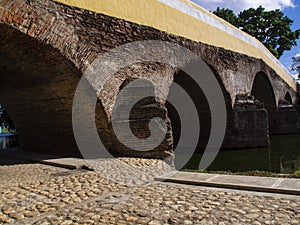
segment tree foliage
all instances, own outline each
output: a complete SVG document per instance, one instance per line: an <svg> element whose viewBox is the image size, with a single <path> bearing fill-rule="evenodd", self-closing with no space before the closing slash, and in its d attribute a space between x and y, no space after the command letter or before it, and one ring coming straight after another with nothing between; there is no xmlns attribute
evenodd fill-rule
<svg viewBox="0 0 300 225"><path fill-rule="evenodd" d="M9 128L10 129L14 129L13 123L12 122L9 116L4 107L0 104L0 126L4 126Z"/></svg>
<svg viewBox="0 0 300 225"><path fill-rule="evenodd" d="M233 11L227 8L228 9L223 8L221 9L218 7L213 13L219 17L225 20L235 26L238 27L238 18Z"/></svg>
<svg viewBox="0 0 300 225"><path fill-rule="evenodd" d="M293 59L293 63L290 68L292 69L290 70L296 71L298 72L298 76L300 79L300 55L296 55L296 56L291 59Z"/></svg>
<svg viewBox="0 0 300 225"><path fill-rule="evenodd" d="M222 18L240 29L253 36L263 43L270 51L274 56L278 58L282 55L285 50L290 50L294 46L296 46L296 41L300 35L300 29L292 32L291 28L293 21L283 14L279 9L270 11L267 11L261 6L256 9L252 8L242 11L236 16L233 11L229 9L224 9L217 8L213 13L218 16Z"/></svg>

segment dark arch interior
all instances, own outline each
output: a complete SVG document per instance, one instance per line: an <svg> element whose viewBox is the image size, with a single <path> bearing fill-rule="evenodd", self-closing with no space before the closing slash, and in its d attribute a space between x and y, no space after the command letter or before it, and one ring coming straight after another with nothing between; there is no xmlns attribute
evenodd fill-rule
<svg viewBox="0 0 300 225"><path fill-rule="evenodd" d="M200 133L197 148L197 152L202 152L205 148L208 142L210 136L211 130L211 114L208 101L206 97L201 88L196 83L193 79L182 70L178 69L174 76L174 82L182 87L185 91L190 97L194 103L196 107L199 117L200 129ZM181 124L180 117L177 112L173 105L168 102L166 104L168 111L168 117L170 118L172 127L172 131L174 142L174 150L178 143L181 133ZM216 71L213 66L209 65L210 68L218 82L222 90L226 105L227 113L227 129L226 136L229 135L229 128L233 123L233 113L230 94L226 90L223 84L221 79ZM169 95L175 90L171 84ZM198 75L201 76L201 74ZM226 143L226 137L225 138Z"/></svg>
<svg viewBox="0 0 300 225"><path fill-rule="evenodd" d="M80 72L54 48L30 37L12 28L5 25L0 25L0 84L1 82L0 95L1 102L5 107L7 112L10 116L18 133L20 147L24 149L59 155L65 155L80 156L74 137L72 127L72 104L73 98L80 76Z"/></svg>
<svg viewBox="0 0 300 225"><path fill-rule="evenodd" d="M276 122L276 118L275 114L277 109L276 105L276 101L272 85L269 79L265 73L261 72L258 72L256 76L253 83L251 95L253 96L262 103L264 104L264 108L268 111L269 125L270 133L272 133L273 126Z"/></svg>
<svg viewBox="0 0 300 225"><path fill-rule="evenodd" d="M17 132L9 115L6 110L4 106L0 103L0 149L7 149L14 148L18 147L18 143Z"/></svg>
<svg viewBox="0 0 300 225"><path fill-rule="evenodd" d="M285 96L285 101L290 104L294 103L292 102L292 98L289 92L287 92Z"/></svg>
<svg viewBox="0 0 300 225"><path fill-rule="evenodd" d="M251 95L252 95L258 100L263 103L265 108L270 112L276 111L276 102L274 93L273 88L271 84L269 79L265 73L261 72L256 75L256 76L253 83Z"/></svg>
<svg viewBox="0 0 300 225"><path fill-rule="evenodd" d="M208 102L205 95L202 90L196 82L187 74L182 70L179 69L174 76L174 82L182 87L185 91L189 95L193 102L196 107L199 116L200 132L198 143L198 148L203 150L207 144L210 135L211 125L211 115ZM172 104L167 101L166 106L168 110L168 117L170 118L172 127L174 145L174 149L176 149L178 143L181 135L181 124L180 117L177 111ZM172 95L175 90L172 84L168 95ZM188 112L188 105L186 108ZM186 104L183 101L182 104Z"/></svg>

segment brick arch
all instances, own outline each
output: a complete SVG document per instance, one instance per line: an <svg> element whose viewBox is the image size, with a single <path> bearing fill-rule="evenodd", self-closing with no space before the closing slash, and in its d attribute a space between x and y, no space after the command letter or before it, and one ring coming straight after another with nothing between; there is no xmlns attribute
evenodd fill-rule
<svg viewBox="0 0 300 225"><path fill-rule="evenodd" d="M154 92L159 98L162 103L166 100L168 94L169 88L172 82L174 69L168 65L156 62L149 62L147 63L136 63L121 69L121 70L114 74L111 74L104 85L101 92L99 94L99 98L102 102L109 119L111 115L115 102L117 96L119 92L121 87L131 80L140 79L144 79L148 80L152 82L154 86Z"/></svg>
<svg viewBox="0 0 300 225"><path fill-rule="evenodd" d="M276 129L277 123L277 112L278 108L277 107L277 103L273 87L271 82L268 76L263 72L258 72L260 73L257 73L254 79L252 86L251 95L256 99L262 103L263 103L263 107L267 110L269 123L269 131L272 135Z"/></svg>
<svg viewBox="0 0 300 225"><path fill-rule="evenodd" d="M96 56L87 42L80 41L72 26L66 22L57 12L57 7L63 7L49 0L35 1L11 1L5 0L0 2L0 43L1 47L0 52L0 77L1 85L0 98L5 106L18 132L19 143L22 149L43 152L51 154L81 156L72 131L72 109L73 97L78 83L87 66ZM107 147L110 143L109 138L108 119L101 102L99 100L96 106L96 121L98 132ZM50 7L44 9L45 4Z"/></svg>
<svg viewBox="0 0 300 225"><path fill-rule="evenodd" d="M221 88L225 101L227 110L232 110L233 102L230 94L226 88L224 84L223 80L216 68L215 66L208 64L208 66L209 66L211 70L214 74Z"/></svg>
<svg viewBox="0 0 300 225"><path fill-rule="evenodd" d="M277 110L277 106L275 94L272 83L271 82L268 76L263 72L258 72L255 76L252 84L251 95L252 95L258 100L263 103L264 103L264 107L269 111L275 111Z"/></svg>
<svg viewBox="0 0 300 225"><path fill-rule="evenodd" d="M218 47L199 42L195 42L179 36L169 34L160 30L106 15L64 5L51 0L33 0L29 1L17 0L1 0L0 5L0 18L1 46L5 46L6 50L1 50L1 55L4 66L0 71L4 74L1 79L14 87L14 78L7 75L12 67L17 74L23 74L20 78L15 78L19 83L27 79L34 85L29 87L34 87L39 82L43 84L62 78L71 79L71 74L76 74L77 78L82 77L88 65L94 61L98 55L123 44L133 41L151 39L168 41L184 46L203 58L209 64L213 65L222 79L222 83L230 95L233 104L237 95L251 94L251 85L254 80L257 71L264 71L273 86L277 103L279 99L284 99L285 92L288 90L292 96L293 101L296 102L296 92L270 67L262 60ZM174 72L172 68L164 68L159 65L147 64L149 65L134 65L122 74L110 77L99 97L100 107L109 123L111 110L120 85L126 79L131 76L136 77L144 77L156 82L156 90L160 95L160 100L163 104L167 97L169 86L173 79ZM24 88L15 94L19 99L9 95L9 88L5 87L2 91L2 95L8 99L21 105L25 95L38 91ZM56 91L60 86L50 85L50 97L54 100ZM34 76L33 70L44 75L43 79L28 79ZM36 46L28 49L23 43L27 43L27 38L32 39L28 46ZM71 90L77 81L73 78L69 85ZM35 61L23 55L36 55ZM47 102L40 97L43 104L47 107ZM248 134L245 139L253 143ZM65 92L66 96L70 95L70 90ZM70 103L62 104L62 109ZM100 126L99 131L107 129ZM54 60L57 65L51 64ZM91 85L93 80L88 80ZM16 103L10 103L15 107ZM50 70L53 75L49 76ZM57 72L64 75L59 76ZM34 101L29 104L33 105ZM57 115L53 114L48 117Z"/></svg>
<svg viewBox="0 0 300 225"><path fill-rule="evenodd" d="M288 92L286 92L285 97L285 99L283 99L289 103L289 104L293 104L293 101L290 93Z"/></svg>
<svg viewBox="0 0 300 225"><path fill-rule="evenodd" d="M197 110L199 118L199 123L201 128L198 143L197 145L198 151L202 151L208 143L211 132L211 112L209 104L205 94L200 86L187 74L181 69L177 69L174 74L173 82L182 87L186 93L190 96ZM168 117L170 118L172 127L172 134L174 141L174 149L175 149L179 141L181 134L181 125L180 116L174 106L167 101L166 106L168 110ZM228 117L227 120L233 120L232 107L232 101L230 95L226 89L218 72L213 66L206 63L214 75L222 91L228 113ZM172 92L177 90L171 85L169 95L172 95ZM201 76L201 74L198 75Z"/></svg>
<svg viewBox="0 0 300 225"><path fill-rule="evenodd" d="M85 41L81 41L75 31L73 25L66 21L58 12L63 10L63 6L52 1L47 0L35 1L28 1L18 0L14 1L6 0L0 1L0 23L1 27L10 27L35 39L58 50L65 58L73 63L77 69L79 69L83 72L96 56L96 54L92 49L89 43Z"/></svg>
<svg viewBox="0 0 300 225"><path fill-rule="evenodd" d="M160 158L164 159L172 155L172 149L173 141L170 131L170 123L167 114L166 108L163 102L159 98L155 96L156 88L156 84L145 78L144 79L142 86L136 85L128 87L130 83L142 77L127 76L118 87L118 94L123 91L121 99L119 95L117 101L114 105L114 109L123 113L127 107L128 101L134 97L140 97L142 93L148 93L148 97L142 99L134 104L133 108L131 108L129 118L123 118L118 116L109 118L110 122L110 138L112 143L109 147L111 154L117 156L144 157L142 158ZM161 144L160 144L154 149L147 151L140 151L137 149L131 149L120 142L111 125L113 121L120 126L122 131L121 134L125 140L130 140L134 142L128 135L130 131L136 137L138 141L147 138L151 135L149 128L149 124L151 119L155 118L156 116L164 120L167 127L167 132L165 137ZM124 127L128 122L131 130L125 130Z"/></svg>
<svg viewBox="0 0 300 225"><path fill-rule="evenodd" d="M20 147L24 149L39 151L56 154L67 155L80 155L78 151L76 143L73 136L72 125L72 103L77 84L81 75L80 71L56 49L5 25L1 25L0 40L1 47L0 52L0 81L1 85L0 98L7 110L18 132Z"/></svg>

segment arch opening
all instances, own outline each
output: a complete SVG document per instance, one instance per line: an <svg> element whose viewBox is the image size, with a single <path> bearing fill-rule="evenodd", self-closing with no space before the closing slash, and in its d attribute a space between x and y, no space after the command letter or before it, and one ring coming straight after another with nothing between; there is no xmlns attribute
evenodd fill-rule
<svg viewBox="0 0 300 225"><path fill-rule="evenodd" d="M198 141L197 146L197 151L202 152L205 148L209 139L211 128L211 114L208 101L206 97L201 88L191 77L182 70L178 69L174 75L174 79L173 82L182 87L189 96L193 102L197 111L198 116L199 116L198 120L200 125L200 132ZM168 112L168 116L171 122L173 139L174 146L173 149L176 149L177 146L182 133L181 128L181 123L180 116L175 108L167 100L166 105ZM175 90L173 83L170 88L169 95L172 95ZM187 111L190 106L186 106ZM186 102L182 102L182 104L187 104Z"/></svg>
<svg viewBox="0 0 300 225"><path fill-rule="evenodd" d="M24 150L28 150L55 155L72 156L81 156L79 151L73 134L72 123L72 109L73 97L81 74L70 61L67 60L58 50L6 25L0 24L0 43L1 47L0 52L0 81L1 85L0 94L0 98L11 118L14 123L14 127L18 132L19 147Z"/></svg>
<svg viewBox="0 0 300 225"><path fill-rule="evenodd" d="M270 112L276 111L276 102L274 93L272 85L268 77L265 73L261 72L260 72L256 74L252 87L251 95L252 95L258 100L263 103L265 108Z"/></svg>
<svg viewBox="0 0 300 225"><path fill-rule="evenodd" d="M293 103L292 98L289 92L288 91L285 95L285 100L288 104L292 105Z"/></svg>
<svg viewBox="0 0 300 225"><path fill-rule="evenodd" d="M12 121L7 111L3 105L1 103L0 105L0 149L7 149L14 148L18 147L18 142L17 131L14 126Z"/></svg>
<svg viewBox="0 0 300 225"><path fill-rule="evenodd" d="M201 87L187 74L181 69L177 69L174 75L173 82L183 88L185 92L189 95L197 111L199 124L200 124L200 133L198 138L198 142L196 148L196 153L203 152L207 146L211 133L212 124L211 121L211 112L210 108L209 103ZM225 148L230 145L230 135L231 129L233 125L233 114L232 103L230 95L227 91L218 73L214 67L210 65L208 65L217 80L219 85L221 88L225 101L227 113L227 125L226 132L222 147ZM168 116L171 122L173 141L174 144L173 149L176 149L181 135L181 125L180 116L172 104L167 101L166 105L168 112ZM176 90L174 84L172 84L169 93L169 97ZM185 102L181 103L185 105ZM195 166L198 164L196 162ZM188 105L186 108L188 109ZM201 74L198 75L201 76Z"/></svg>
<svg viewBox="0 0 300 225"><path fill-rule="evenodd" d="M276 100L274 92L273 87L268 77L265 73L261 72L260 72L256 74L254 81L252 85L251 95L256 99L261 102L266 110L267 110L269 123L269 132L272 133L276 126L276 113L277 109Z"/></svg>

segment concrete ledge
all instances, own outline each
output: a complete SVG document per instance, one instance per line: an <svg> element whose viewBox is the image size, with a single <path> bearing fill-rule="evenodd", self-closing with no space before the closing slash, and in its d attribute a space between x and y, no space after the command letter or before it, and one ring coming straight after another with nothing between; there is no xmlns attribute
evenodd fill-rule
<svg viewBox="0 0 300 225"><path fill-rule="evenodd" d="M53 155L44 154L40 154L35 152L26 151L19 149L3 149L1 150L0 151L0 157L14 158L18 159L27 160L31 162L37 162L43 164L51 165L65 168L70 169L89 169L85 160L84 159L69 157L64 157Z"/></svg>
<svg viewBox="0 0 300 225"><path fill-rule="evenodd" d="M296 195L300 195L300 179L282 178L265 177L249 176L227 175L200 173L183 172L179 172L175 174L168 174L161 177L155 178L156 181L169 182L183 184L204 186L211 187L223 188L243 190L252 191L264 192L285 194Z"/></svg>
<svg viewBox="0 0 300 225"><path fill-rule="evenodd" d="M227 175L202 173L180 172L174 172L164 175L165 176L155 178L156 181L177 183L182 184L205 186L209 187L224 188L242 190L264 192L285 194L296 195L300 195L300 179L282 178L249 176ZM21 159L30 162L35 162L50 165L71 169L87 169L92 170L84 159L68 157L64 157L53 155L49 155L26 151L19 149L9 149L7 150L0 150L0 157Z"/></svg>

